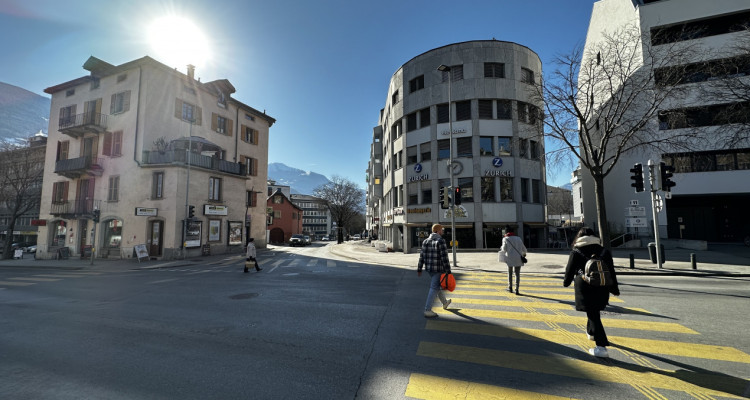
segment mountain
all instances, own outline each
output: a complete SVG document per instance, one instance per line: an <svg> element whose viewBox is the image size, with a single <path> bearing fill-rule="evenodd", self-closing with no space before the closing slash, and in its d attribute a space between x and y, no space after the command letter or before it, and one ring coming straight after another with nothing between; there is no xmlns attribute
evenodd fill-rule
<svg viewBox="0 0 750 400"><path fill-rule="evenodd" d="M269 163L268 168L268 179L274 181L279 185L288 185L291 189L291 193L298 194L312 195L315 188L324 184L331 183L329 179L323 175L314 172L301 170L296 168L290 167L282 163Z"/></svg>
<svg viewBox="0 0 750 400"><path fill-rule="evenodd" d="M19 87L0 82L0 141L7 140L26 139L41 131L46 134L48 127L51 99L46 97L41 96Z"/></svg>

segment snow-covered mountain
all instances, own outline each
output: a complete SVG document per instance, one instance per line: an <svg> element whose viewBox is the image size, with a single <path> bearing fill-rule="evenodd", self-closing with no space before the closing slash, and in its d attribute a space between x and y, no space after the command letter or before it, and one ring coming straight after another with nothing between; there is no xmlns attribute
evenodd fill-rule
<svg viewBox="0 0 750 400"><path fill-rule="evenodd" d="M24 140L40 132L47 134L51 99L41 96L19 87L0 82L0 141Z"/></svg>
<svg viewBox="0 0 750 400"><path fill-rule="evenodd" d="M312 195L315 188L324 184L331 183L329 179L323 175L313 172L290 167L282 163L269 163L268 168L268 179L274 181L279 185L288 185L291 189L291 193L298 194Z"/></svg>

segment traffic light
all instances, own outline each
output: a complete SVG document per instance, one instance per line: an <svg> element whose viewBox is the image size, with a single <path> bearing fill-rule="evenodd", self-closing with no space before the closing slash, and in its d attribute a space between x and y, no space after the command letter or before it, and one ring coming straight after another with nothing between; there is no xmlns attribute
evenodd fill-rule
<svg viewBox="0 0 750 400"><path fill-rule="evenodd" d="M450 208L450 188L448 187L442 187L441 190L440 200L442 209L446 209Z"/></svg>
<svg viewBox="0 0 750 400"><path fill-rule="evenodd" d="M456 187L454 191L454 205L460 205L461 203L461 191L460 187Z"/></svg>
<svg viewBox="0 0 750 400"><path fill-rule="evenodd" d="M194 218L195 214L195 208L193 205L189 205L188 208L188 218L190 219Z"/></svg>
<svg viewBox="0 0 750 400"><path fill-rule="evenodd" d="M635 188L635 192L644 192L644 187L643 168L641 163L636 163L630 171L633 175L629 178L634 181L630 185Z"/></svg>
<svg viewBox="0 0 750 400"><path fill-rule="evenodd" d="M672 187L676 185L670 178L673 178L674 167L663 162L660 163L661 187L662 191L670 192Z"/></svg>
<svg viewBox="0 0 750 400"><path fill-rule="evenodd" d="M98 223L100 220L100 210L98 209L94 209L93 212L93 218L92 218L95 223Z"/></svg>

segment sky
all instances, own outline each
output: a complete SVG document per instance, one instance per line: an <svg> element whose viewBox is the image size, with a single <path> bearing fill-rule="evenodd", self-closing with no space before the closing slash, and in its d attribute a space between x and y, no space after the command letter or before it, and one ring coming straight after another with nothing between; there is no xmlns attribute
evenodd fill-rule
<svg viewBox="0 0 750 400"><path fill-rule="evenodd" d="M373 130L378 123L379 111L386 105L388 84L393 73L411 58L436 48L464 41L494 39L519 43L538 53L546 70L556 55L568 54L584 42L594 0L462 0L389 0L373 1L351 0L98 0L0 0L0 35L3 39L0 64L0 81L46 96L43 89L89 74L81 67L91 55L116 66L147 55L185 73L187 63L196 65L196 76L204 82L227 78L237 90L232 97L278 120L270 129L269 161L329 176L341 176L364 188ZM573 166L548 166L548 185L559 186L569 183Z"/></svg>

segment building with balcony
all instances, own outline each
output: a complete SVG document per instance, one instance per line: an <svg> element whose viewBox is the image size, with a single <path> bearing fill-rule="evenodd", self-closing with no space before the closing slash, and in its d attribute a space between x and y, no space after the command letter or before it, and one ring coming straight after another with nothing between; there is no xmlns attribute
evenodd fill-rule
<svg viewBox="0 0 750 400"><path fill-rule="evenodd" d="M135 245L145 245L151 257L168 259L199 254L207 244L213 253L242 252L247 237L256 237L256 246L265 247L266 218L263 198L266 190L269 129L276 120L232 97L236 90L227 79L203 83L196 79L194 67L188 65L187 74L145 57L116 66L91 56L83 65L88 75L45 89L52 97L40 218L47 222L39 231L38 257L55 258L63 247L72 255L78 255L87 247L92 247L97 257L132 257ZM100 221L94 222L97 213Z"/></svg>
<svg viewBox="0 0 750 400"><path fill-rule="evenodd" d="M324 200L314 196L298 194L291 194L290 199L292 202L303 210L302 233L318 240L324 236L333 234L332 229L332 222L331 215Z"/></svg>
<svg viewBox="0 0 750 400"><path fill-rule="evenodd" d="M532 99L530 87L542 76L541 61L535 52L519 44L495 40L478 40L447 45L418 55L403 65L393 74L387 92L385 105L378 115L378 125L374 128L367 173L367 230L396 251L413 252L428 235L432 224L438 222L446 227L445 238L451 238L451 212L455 212L455 234L459 248L500 248L503 226L512 225L528 247L546 246L546 183L541 118L542 105ZM451 187L461 193L462 203L453 209L441 209L441 188ZM448 161L453 158L453 167L448 169Z"/></svg>
<svg viewBox="0 0 750 400"><path fill-rule="evenodd" d="M608 223L618 232L642 232L645 237L653 236L648 160L657 165L662 162L675 168L673 180L676 184L668 196L660 190L660 196L664 196L663 209L657 213L660 237L715 242L740 242L750 234L750 212L747 206L750 201L750 110L747 89L750 85L750 59L747 52L750 47L750 2L739 0L708 2L697 0L601 0L594 3L584 51L594 50L603 35L629 25L637 26L646 39L643 46L650 46L657 55L673 44L696 47L700 50L682 65L671 65L653 72L656 79L654 89L678 85L682 88L679 98L670 98L664 102L652 124L663 136L674 135L694 130L710 140L690 144L690 152L683 149L664 149L625 153L605 180L605 197ZM588 171L579 169L573 176L573 187L577 213L583 209L584 219L589 224L597 220L594 184ZM635 162L643 165L646 187L645 192L635 193L628 178ZM632 227L628 222L632 217L646 219L646 226ZM629 209L640 211L637 215L627 214ZM656 172L656 187L659 188L659 173ZM669 80L659 79L664 76L672 76ZM582 189L579 195L578 184Z"/></svg>

